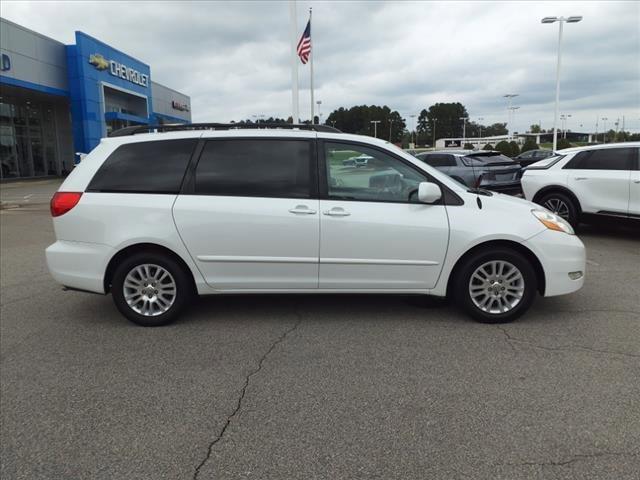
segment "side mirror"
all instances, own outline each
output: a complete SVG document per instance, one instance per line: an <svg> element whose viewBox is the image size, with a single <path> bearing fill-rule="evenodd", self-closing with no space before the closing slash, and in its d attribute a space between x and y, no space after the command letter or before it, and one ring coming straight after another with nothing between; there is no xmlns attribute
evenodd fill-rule
<svg viewBox="0 0 640 480"><path fill-rule="evenodd" d="M421 182L418 187L418 201L421 203L430 204L434 203L439 200L442 196L442 192L440 188L437 184L429 182Z"/></svg>

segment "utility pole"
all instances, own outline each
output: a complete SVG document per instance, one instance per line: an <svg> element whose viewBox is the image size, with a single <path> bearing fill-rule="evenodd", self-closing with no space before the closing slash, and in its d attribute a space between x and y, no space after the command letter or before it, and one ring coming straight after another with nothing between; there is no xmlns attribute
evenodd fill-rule
<svg viewBox="0 0 640 480"><path fill-rule="evenodd" d="M607 144L606 143L607 139L606 136L607 134L606 123L608 119L607 117L603 117L602 119L604 123L603 124L603 143Z"/></svg>
<svg viewBox="0 0 640 480"><path fill-rule="evenodd" d="M375 121L370 121L374 126L374 137L377 138L377 124L381 123L380 119Z"/></svg>
<svg viewBox="0 0 640 480"><path fill-rule="evenodd" d="M389 142L391 142L392 136L392 125L394 121L395 120L391 119L389 121Z"/></svg>
<svg viewBox="0 0 640 480"><path fill-rule="evenodd" d="M483 138L482 137L482 123L481 123L484 119L483 117L479 117L478 119L479 123L479 139Z"/></svg>

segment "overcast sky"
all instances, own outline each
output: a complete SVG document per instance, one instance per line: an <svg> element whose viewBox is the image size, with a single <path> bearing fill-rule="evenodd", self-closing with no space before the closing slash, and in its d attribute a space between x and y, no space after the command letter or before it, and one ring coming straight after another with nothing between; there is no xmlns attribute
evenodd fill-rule
<svg viewBox="0 0 640 480"><path fill-rule="evenodd" d="M309 6L313 6L313 30L316 99L322 100L321 112L325 115L336 107L364 104L385 104L407 117L436 102L459 101L466 106L473 121L483 116L483 124L507 120L505 93L517 93L514 131L524 131L530 124L541 122L544 129L552 127L558 24L540 24L542 16L583 15L583 22L565 25L560 112L572 115L568 127L573 130L594 130L597 118L602 132L604 116L609 126L624 115L627 129L640 132L640 2L355 2L347 1L321 2L297 1L297 30L300 35L308 17ZM65 43L73 43L75 30L83 31L151 65L152 79L190 95L194 121L221 121L238 120L260 114L288 117L291 113L290 26L288 2L77 2L11 2L2 0L2 16ZM309 118L309 67L300 64L300 116Z"/></svg>

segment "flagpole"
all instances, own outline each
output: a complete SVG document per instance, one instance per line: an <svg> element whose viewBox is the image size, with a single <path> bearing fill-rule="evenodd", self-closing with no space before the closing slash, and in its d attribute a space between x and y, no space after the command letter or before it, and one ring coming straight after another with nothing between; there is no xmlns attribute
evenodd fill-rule
<svg viewBox="0 0 640 480"><path fill-rule="evenodd" d="M313 40L311 40L310 65L310 85L311 115L311 124L315 124L314 117L315 117L314 112L314 74L313 63L315 46L314 45ZM310 6L309 11L309 23L311 27L312 9ZM311 35L312 28L309 29Z"/></svg>
<svg viewBox="0 0 640 480"><path fill-rule="evenodd" d="M299 107L298 84L298 61L296 47L297 27L296 0L289 0L290 10L291 54L291 58L292 104L292 123L295 124L299 123Z"/></svg>

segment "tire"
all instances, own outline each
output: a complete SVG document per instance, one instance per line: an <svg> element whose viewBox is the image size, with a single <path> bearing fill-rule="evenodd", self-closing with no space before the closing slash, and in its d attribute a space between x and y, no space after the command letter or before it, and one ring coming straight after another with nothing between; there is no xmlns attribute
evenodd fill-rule
<svg viewBox="0 0 640 480"><path fill-rule="evenodd" d="M578 207L573 199L564 193L558 192L552 192L542 196L537 203L560 216L566 220L574 227L576 227L578 223Z"/></svg>
<svg viewBox="0 0 640 480"><path fill-rule="evenodd" d="M499 248L495 250L486 250L480 251L466 259L457 271L453 284L454 290L453 295L458 305L475 320L482 323L505 323L513 321L525 313L530 307L535 297L537 290L537 279L535 271L529 260L525 256L514 250L507 248ZM492 272L488 279L480 281L484 274ZM503 265L501 276L499 265ZM499 268L492 269L492 265Z"/></svg>
<svg viewBox="0 0 640 480"><path fill-rule="evenodd" d="M153 252L142 252L131 255L119 263L114 272L111 291L115 305L122 315L134 323L146 327L162 326L171 323L177 319L186 306L193 293L193 288L188 274L176 260L164 254ZM125 289L128 294L125 298Z"/></svg>

